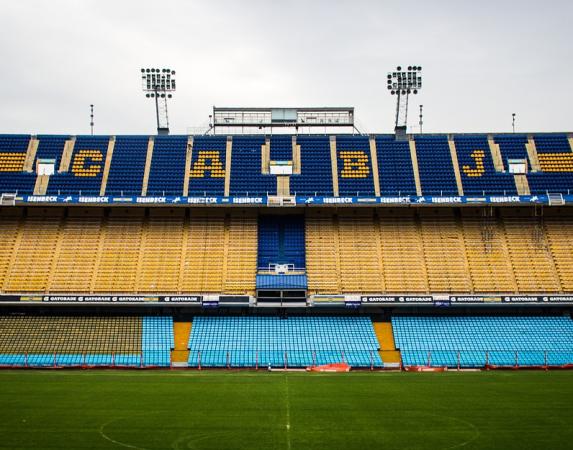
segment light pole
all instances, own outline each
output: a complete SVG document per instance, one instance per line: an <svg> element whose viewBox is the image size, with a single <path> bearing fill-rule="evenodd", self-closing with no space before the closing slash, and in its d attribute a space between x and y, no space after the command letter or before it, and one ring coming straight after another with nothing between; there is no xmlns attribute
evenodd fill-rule
<svg viewBox="0 0 573 450"><path fill-rule="evenodd" d="M93 136L94 132L94 105L92 104L90 104L90 120L91 136Z"/></svg>
<svg viewBox="0 0 573 450"><path fill-rule="evenodd" d="M514 134L515 132L515 123L516 113L512 113L512 128Z"/></svg>
<svg viewBox="0 0 573 450"><path fill-rule="evenodd" d="M153 98L155 101L157 129L158 134L169 134L169 124L167 103L167 99L172 97L172 93L176 91L175 75L175 71L170 69L141 68L142 80L142 88L147 98Z"/></svg>
<svg viewBox="0 0 573 450"><path fill-rule="evenodd" d="M402 70L402 66L398 66L395 71L387 74L387 88L391 94L397 96L397 100L395 122L395 129L396 135L405 136L407 127L408 101L409 94L417 94L422 87L421 66L408 66L406 70Z"/></svg>
<svg viewBox="0 0 573 450"><path fill-rule="evenodd" d="M419 105L420 114L419 115L419 120L420 134L423 134L423 105Z"/></svg>

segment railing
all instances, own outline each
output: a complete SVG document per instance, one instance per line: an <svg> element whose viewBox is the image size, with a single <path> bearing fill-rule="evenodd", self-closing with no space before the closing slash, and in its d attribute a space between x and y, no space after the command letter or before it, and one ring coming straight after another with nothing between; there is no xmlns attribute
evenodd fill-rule
<svg viewBox="0 0 573 450"><path fill-rule="evenodd" d="M313 366L345 362L356 368L372 369L384 367L377 350L319 350L297 351L273 350L269 351L257 350L229 349L228 350L190 350L188 362L189 367L195 367L199 369L208 368L225 368L230 369L235 368L274 369L304 368Z"/></svg>
<svg viewBox="0 0 573 450"><path fill-rule="evenodd" d="M6 353L0 354L0 367L46 368L93 367L140 368L161 367L170 367L170 350L162 351L157 351L153 350L133 353L124 352L98 353L85 352L81 353L60 353L56 352L48 353L33 353L29 352L21 353Z"/></svg>
<svg viewBox="0 0 573 450"><path fill-rule="evenodd" d="M534 350L426 350L402 350L403 366L447 367L460 369L465 368L494 368L561 367L573 365L573 349L564 351L546 350L542 351Z"/></svg>

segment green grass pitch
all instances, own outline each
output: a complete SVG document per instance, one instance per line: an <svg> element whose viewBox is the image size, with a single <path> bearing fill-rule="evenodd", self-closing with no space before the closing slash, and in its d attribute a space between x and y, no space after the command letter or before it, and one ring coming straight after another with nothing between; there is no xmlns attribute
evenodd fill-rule
<svg viewBox="0 0 573 450"><path fill-rule="evenodd" d="M0 371L0 448L5 449L212 449L359 450L376 449L573 449L573 372L557 371L542 372L400 373L371 373L327 374L203 371L120 371L88 370L20 371Z"/></svg>

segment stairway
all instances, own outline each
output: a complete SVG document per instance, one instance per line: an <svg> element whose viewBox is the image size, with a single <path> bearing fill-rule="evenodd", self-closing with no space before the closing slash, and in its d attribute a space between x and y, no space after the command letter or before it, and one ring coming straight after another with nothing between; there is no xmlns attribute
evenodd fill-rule
<svg viewBox="0 0 573 450"><path fill-rule="evenodd" d="M188 345L192 324L191 322L174 322L174 344L175 346L171 353L171 362L173 367L187 367L188 358L189 356Z"/></svg>
<svg viewBox="0 0 573 450"><path fill-rule="evenodd" d="M505 172L504 166L499 144L495 143L494 139L492 135L488 135L488 143L491 154L496 172Z"/></svg>
<svg viewBox="0 0 573 450"><path fill-rule="evenodd" d="M523 175L515 174L514 177L516 188L518 195L530 195L530 190L528 180L526 176L527 175Z"/></svg>
<svg viewBox="0 0 573 450"><path fill-rule="evenodd" d="M45 195L47 191L48 186L50 177L49 175L38 175L36 179L36 181L34 189L34 195Z"/></svg>
<svg viewBox="0 0 573 450"><path fill-rule="evenodd" d="M401 363L401 358L400 351L396 349L393 334L392 326L391 322L373 322L374 330L380 345L380 349L379 353L381 357L385 367L390 367L399 368Z"/></svg>

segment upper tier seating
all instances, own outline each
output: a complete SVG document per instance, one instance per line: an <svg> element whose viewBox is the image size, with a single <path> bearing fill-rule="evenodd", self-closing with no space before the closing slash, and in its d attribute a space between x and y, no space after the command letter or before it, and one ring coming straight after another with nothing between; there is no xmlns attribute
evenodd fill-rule
<svg viewBox="0 0 573 450"><path fill-rule="evenodd" d="M21 193L33 193L36 176L22 171L30 137L29 135L0 135L0 193L4 192Z"/></svg>
<svg viewBox="0 0 573 450"><path fill-rule="evenodd" d="M455 178L453 164L446 135L415 135L416 148L420 179L423 195L457 195L458 191Z"/></svg>
<svg viewBox="0 0 573 450"><path fill-rule="evenodd" d="M532 193L541 194L549 192L573 193L573 150L570 145L566 135L560 134L545 134L543 135L535 135L534 138L541 170L541 173L531 173L528 175L529 185Z"/></svg>
<svg viewBox="0 0 573 450"><path fill-rule="evenodd" d="M189 195L212 196L223 196L225 184L226 146L226 136L198 136L194 138L189 179ZM238 170L238 165L233 168ZM260 164L258 167L260 174ZM260 156L260 147L259 149L259 158Z"/></svg>
<svg viewBox="0 0 573 450"><path fill-rule="evenodd" d="M186 136L156 136L154 144L153 156L150 168L150 173L147 194L152 196L163 195L170 195L177 196L182 194L185 175L185 167L188 137Z"/></svg>
<svg viewBox="0 0 573 450"><path fill-rule="evenodd" d="M233 143L231 179L230 191L231 195L272 195L276 194L277 184L275 176L267 175L263 175L261 170L262 166L262 152L261 148L265 143L265 137L261 135L253 136L233 136Z"/></svg>
<svg viewBox="0 0 573 450"><path fill-rule="evenodd" d="M503 160L504 167L507 169L509 159L528 159L527 151L525 145L528 139L525 134L517 134L503 135L494 135L494 142L500 146L500 150Z"/></svg>
<svg viewBox="0 0 573 450"><path fill-rule="evenodd" d="M292 135L272 135L270 138L270 161L293 161L292 142Z"/></svg>
<svg viewBox="0 0 573 450"><path fill-rule="evenodd" d="M376 141L380 188L381 195L393 196L398 195L416 195L416 188L409 144L407 141L396 141L393 136L377 136Z"/></svg>
<svg viewBox="0 0 573 450"><path fill-rule="evenodd" d="M337 151L338 159L337 163L338 169L339 193L342 196L370 196L374 195L374 189L373 172L370 153L369 140L368 136L346 136L342 135L337 137Z"/></svg>
<svg viewBox="0 0 573 450"><path fill-rule="evenodd" d="M477 316L473 317L441 316L436 317L414 316L392 316L392 322L396 347L400 349L404 366L423 365L457 367L483 367L487 365L512 366L535 366L573 364L573 320L569 317L545 317L527 316L523 317L505 316Z"/></svg>
<svg viewBox="0 0 573 450"><path fill-rule="evenodd" d="M140 195L142 191L142 185L146 161L149 138L144 136L117 136L115 143L106 190L106 195Z"/></svg>
<svg viewBox="0 0 573 450"><path fill-rule="evenodd" d="M195 317L189 341L189 365L193 367L201 366L206 367L265 367L269 365L275 367L304 367L314 365L337 363L345 361L352 366L361 367L382 367L382 362L378 353L379 345L370 319L366 317L292 317L285 319L274 317Z"/></svg>
<svg viewBox="0 0 573 450"><path fill-rule="evenodd" d="M227 187L229 195L244 196L277 195L277 176L263 173L263 149L267 138L263 135L210 136L153 136L151 152L148 156L149 136L60 136L0 135L0 193L32 194L36 183L35 162L39 159L55 160L56 173L49 178L47 194L76 195L140 195L144 190L148 196L182 196L186 191L189 196L224 196ZM531 135L519 134L493 136L493 142L498 144L505 171L496 173L487 134L452 134L457 160L456 168L447 135L414 135L414 141L396 141L393 135L373 135L374 147L367 135L335 135L332 143L336 143L336 161L331 161L331 135L298 135L294 137L300 149L300 174L291 174L289 186L291 194L313 196L332 196L337 185L339 196L373 196L376 191L376 175L382 196L416 195L416 163L412 161L410 143L415 144L421 195L458 195L457 172L465 195L471 196L488 194L513 195L517 192L514 177L508 170L508 159L539 160L539 166L530 164L526 177L532 194L573 193L573 152L568 135L561 133ZM271 160L291 161L293 156L293 135L274 135L269 137ZM30 139L36 139L38 146L34 160L30 154L31 172L23 172ZM377 175L371 159L376 150ZM109 158L109 174L103 176ZM333 168L337 168L337 180L333 180ZM226 162L230 151L232 161ZM186 175L186 163L190 167ZM108 159L108 150L113 149Z"/></svg>
<svg viewBox="0 0 573 450"><path fill-rule="evenodd" d="M330 144L328 136L312 136L298 135L296 144L301 146L301 174L291 176L290 189L291 193L299 195L322 195L329 196L333 195L332 174L330 152Z"/></svg>
<svg viewBox="0 0 573 450"><path fill-rule="evenodd" d="M75 142L71 158L68 172L58 173L58 164L56 167L56 173L50 179L47 192L50 194L70 194L99 195L103 176L104 168L110 137L108 136L78 136ZM123 161L127 166L116 164L116 168L127 173L131 170L131 164L128 159Z"/></svg>
<svg viewBox="0 0 573 450"><path fill-rule="evenodd" d="M515 182L512 175L508 173L497 173L495 169L486 135L457 135L454 137L463 189L465 195L480 195L495 194L516 195L516 190Z"/></svg>

